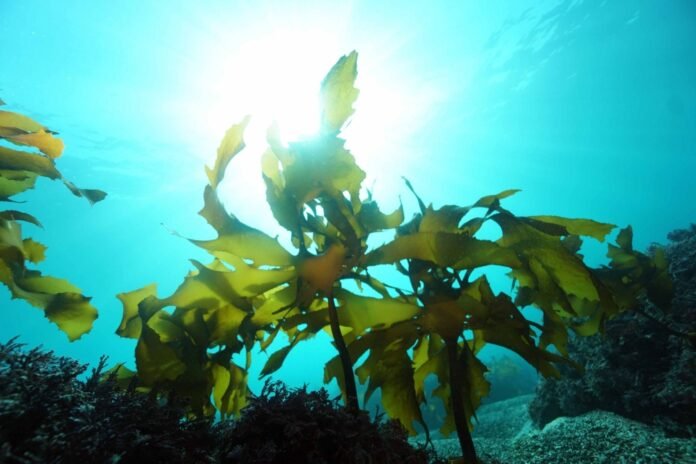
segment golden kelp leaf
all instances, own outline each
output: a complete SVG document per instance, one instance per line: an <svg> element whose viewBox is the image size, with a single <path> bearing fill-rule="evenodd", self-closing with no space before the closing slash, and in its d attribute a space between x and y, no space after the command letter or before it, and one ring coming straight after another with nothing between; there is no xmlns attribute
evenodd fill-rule
<svg viewBox="0 0 696 464"><path fill-rule="evenodd" d="M464 306L460 304L459 300L454 299L442 299L442 301L428 303L424 311L424 315L420 322L427 332L437 334L444 338L457 337L464 329L464 324L467 318L467 312Z"/></svg>
<svg viewBox="0 0 696 464"><path fill-rule="evenodd" d="M9 266L13 269L13 273L18 271L21 276L21 271L24 267L24 262L23 242L21 236L21 225L14 221L9 221L0 219L0 247L3 251L3 255L2 260L6 261ZM13 256L7 255L12 252ZM12 275L12 280L15 278Z"/></svg>
<svg viewBox="0 0 696 464"><path fill-rule="evenodd" d="M310 334L314 334L325 328L329 331L328 327L330 323L328 308L328 302L318 299L314 299L311 303L308 308L304 308L301 312L297 310L290 311L286 317L281 323L281 327L288 336L296 337L296 334L303 332ZM344 335L344 339L348 342L350 335L346 334L347 329L341 326L341 330ZM300 332L297 326L305 326Z"/></svg>
<svg viewBox="0 0 696 464"><path fill-rule="evenodd" d="M306 227L314 233L313 237L318 239L317 245L324 244L327 237L334 237L348 248L354 250L358 250L362 248L363 240L369 235L370 231L366 230L361 223L355 213L362 209L362 204L358 202L356 203L347 199L340 195L332 195L331 197L323 196L317 201L318 205L323 209L323 218L315 216L312 226L320 226L316 229L311 229L309 223L305 223ZM353 198L357 198L357 192L355 197L351 196Z"/></svg>
<svg viewBox="0 0 696 464"><path fill-rule="evenodd" d="M572 328L574 332L581 336L589 336L603 332L604 323L606 322L606 315L601 309L598 303L584 299L573 299L573 305L582 311L586 317L572 319L569 324Z"/></svg>
<svg viewBox="0 0 696 464"><path fill-rule="evenodd" d="M403 206L401 205L396 210L389 214L385 214L380 211L377 203L373 201L363 203L357 218L367 231L372 232L388 229L392 229L398 227L403 222L404 218Z"/></svg>
<svg viewBox="0 0 696 464"><path fill-rule="evenodd" d="M567 357L568 355L568 331L566 326L558 315L553 311L544 311L542 332L539 341L539 349L545 349L552 344L562 356Z"/></svg>
<svg viewBox="0 0 696 464"><path fill-rule="evenodd" d="M377 279L369 275L362 275L358 274L353 276L353 280L359 289L362 291L364 284L370 287L370 289L379 294L382 298L387 298L392 297L387 287L384 283Z"/></svg>
<svg viewBox="0 0 696 464"><path fill-rule="evenodd" d="M280 332L280 327L276 326L268 332L261 330L258 332L262 335L257 338L259 342L259 347L262 352L266 352L266 351L275 340L277 336Z"/></svg>
<svg viewBox="0 0 696 464"><path fill-rule="evenodd" d="M520 191L522 191L518 189L509 189L494 195L485 196L481 198L475 203L474 203L473 207L495 208L499 206L500 200L511 196Z"/></svg>
<svg viewBox="0 0 696 464"><path fill-rule="evenodd" d="M654 248L652 257L634 250L632 242L632 229L629 225L619 233L616 239L618 246L609 245L607 255L610 259L609 269L602 269L595 272L600 281L608 286L611 290L613 298L622 309L627 309L636 306L640 297L645 295L654 303L663 310L669 309L673 295L673 290L668 263L663 249L659 247Z"/></svg>
<svg viewBox="0 0 696 464"><path fill-rule="evenodd" d="M27 171L53 179L57 179L61 177L52 160L41 155L24 152L15 150L0 146L0 169L16 170L21 171Z"/></svg>
<svg viewBox="0 0 696 464"><path fill-rule="evenodd" d="M390 337L385 337L383 343L375 344L371 346L368 357L362 365L355 370L362 383L369 378L368 386L365 396L365 403L377 388L381 388L381 402L388 416L399 420L412 436L417 433L413 423L417 421L423 425L423 420L414 386L413 368L407 351L413 341L409 339L397 339L389 342Z"/></svg>
<svg viewBox="0 0 696 464"><path fill-rule="evenodd" d="M332 245L323 255L319 256L306 258L299 263L298 268L300 277L312 287L328 295L331 291L332 287L342 271L346 250L342 245L337 243Z"/></svg>
<svg viewBox="0 0 696 464"><path fill-rule="evenodd" d="M296 283L292 283L286 287L281 287L265 295L260 296L254 303L255 309L250 322L257 327L263 327L275 322L282 317L281 310L286 310L293 306L297 299L297 287Z"/></svg>
<svg viewBox="0 0 696 464"><path fill-rule="evenodd" d="M35 225L39 227L43 227L41 223L33 216L29 214L20 211L10 210L6 210L4 211L0 211L0 219L6 221L22 221L30 223Z"/></svg>
<svg viewBox="0 0 696 464"><path fill-rule="evenodd" d="M45 259L45 252L47 247L42 244L31 239L23 239L23 249L26 259L33 263L39 263Z"/></svg>
<svg viewBox="0 0 696 464"><path fill-rule="evenodd" d="M433 397L440 399L445 413L445 417L439 430L442 435L446 437L450 435L455 429L453 410L452 406L451 389L449 385L449 380L448 363L445 349L443 348L428 359L415 374L416 382L423 382L425 378L431 374L435 374L438 380L438 385L431 393Z"/></svg>
<svg viewBox="0 0 696 464"><path fill-rule="evenodd" d="M6 285L14 298L21 298L36 307L43 309L47 318L58 325L72 342L91 329L92 324L97 316L96 311L89 303L90 299L81 294L79 289L65 280L47 276L42 276L40 272L26 269L25 260L41 261L45 248L38 243L28 239L22 240L21 235L21 228L19 224L10 220L0 219L0 277L0 281Z"/></svg>
<svg viewBox="0 0 696 464"><path fill-rule="evenodd" d="M244 259L252 260L256 265L285 266L293 265L294 257L289 253L274 239L260 231L243 223L233 216L228 215L218 198L216 192L208 185L204 195L205 203L204 207L199 214L205 218L209 224L218 231L218 239L204 241L198 240L191 240L191 242L207 250L215 255L216 252L229 253ZM224 255L220 255L221 259L225 259Z"/></svg>
<svg viewBox="0 0 696 464"><path fill-rule="evenodd" d="M563 246L570 252L574 254L578 254L583 243L581 238L577 235L568 235L562 238L562 242Z"/></svg>
<svg viewBox="0 0 696 464"><path fill-rule="evenodd" d="M482 217L475 217L466 221L461 225L459 229L459 233L465 234L470 236L474 236L480 229L484 225L488 218Z"/></svg>
<svg viewBox="0 0 696 464"><path fill-rule="evenodd" d="M313 138L290 144L291 162L283 163L283 173L285 181L284 193L295 198L297 204L303 204L323 195L331 196L339 200L343 199L343 192L348 192L353 200L357 201L362 182L365 178L365 172L357 165L353 156L344 146L345 140L325 135L321 135Z"/></svg>
<svg viewBox="0 0 696 464"><path fill-rule="evenodd" d="M513 279L517 280L520 290L517 295L521 305L534 305L546 312L563 312L562 316L567 318L578 316L569 300L569 296L560 287L547 268L537 259L532 257L527 259L526 267L513 270L510 274Z"/></svg>
<svg viewBox="0 0 696 464"><path fill-rule="evenodd" d="M292 330L286 330L286 334L291 338L290 344L274 352L269 357L262 370L260 376L266 376L278 370L282 365L292 348L302 341L312 338L314 335L320 328L311 326L305 329L296 331Z"/></svg>
<svg viewBox="0 0 696 464"><path fill-rule="evenodd" d="M523 315L507 294L502 293L495 296L486 277L482 277L477 280L476 290L467 293L468 296L479 301L487 309L487 315L485 319L478 318L477 323L471 322L472 327L476 341L490 343L505 347L515 352L538 370L545 376L558 376L558 371L552 363L569 361L565 358L541 349L535 344L535 335L528 320Z"/></svg>
<svg viewBox="0 0 696 464"><path fill-rule="evenodd" d="M598 300L599 296L598 291L589 268L583 262L580 257L563 245L559 236L547 233L528 223L522 218L517 218L508 213L500 213L491 217L500 225L504 235L497 241L505 247L514 250L521 256L525 257L528 267L527 271L515 271L514 276L520 280L523 286L534 287L523 274L527 272L529 277L541 282L546 281L543 274L547 274L564 295L556 294L551 284L542 290L541 297L547 297L553 295L558 304L564 304L565 295L571 295L592 300ZM564 309L572 311L567 304Z"/></svg>
<svg viewBox="0 0 696 464"><path fill-rule="evenodd" d="M200 273L193 278L206 285L222 297L231 297L230 301L240 298L254 297L279 286L296 277L295 269L262 270L247 266L237 265L237 269L233 271L217 271L196 261L191 260Z"/></svg>
<svg viewBox="0 0 696 464"><path fill-rule="evenodd" d="M356 369L356 373L361 383L365 383L369 379L365 396L366 403L377 388L381 388L383 403L385 410L390 417L399 419L404 426L413 433L414 429L413 424L414 420L422 423L413 381L413 370L408 350L417 342L417 327L412 320L381 330L376 330L368 332L349 343L348 349L351 359L361 359L365 353L370 352L363 363ZM340 365L335 357L325 367L324 381L329 382L334 375L338 379L343 391L342 374L335 369Z"/></svg>
<svg viewBox="0 0 696 464"><path fill-rule="evenodd" d="M607 234L609 234L616 226L611 224L603 223L588 219L575 219L556 216L531 216L528 218L538 221L563 226L570 234L590 236L601 242L603 242Z"/></svg>
<svg viewBox="0 0 696 464"><path fill-rule="evenodd" d="M205 329L205 325L202 320L202 314L207 308L187 310L176 309L171 315L169 312L161 310L156 298L148 297L140 308L150 306L147 310L154 309L152 315L147 315L145 311L140 310L142 320L146 322L147 326L155 332L162 343L178 343L188 337L194 344L199 345L202 337L196 337Z"/></svg>
<svg viewBox="0 0 696 464"><path fill-rule="evenodd" d="M427 208L425 204L420 197L416 192L410 181L407 178L403 177L402 178L408 189L409 189L416 199L418 203L421 214L425 213Z"/></svg>
<svg viewBox="0 0 696 464"><path fill-rule="evenodd" d="M248 375L246 371L232 362L224 366L213 362L210 370L213 380L213 399L216 407L223 417L227 417L238 414L247 403L247 399L250 393L247 386L247 379Z"/></svg>
<svg viewBox="0 0 696 464"><path fill-rule="evenodd" d="M0 169L5 170L0 172L0 199L20 192L33 187L35 175L45 176L53 179L63 178L52 161L61 155L64 147L62 140L53 136L54 133L24 115L4 111L0 111L0 137L5 139L17 145L35 147L47 156L0 147ZM77 196L85 197L92 205L107 196L105 192L98 190L80 189L70 182L63 179L66 186ZM8 170L14 170L18 173L13 176L8 174ZM20 178L16 176L21 173L25 175Z"/></svg>
<svg viewBox="0 0 696 464"><path fill-rule="evenodd" d="M16 278L16 283L25 291L40 294L44 294L53 295L59 293L80 293L79 289L71 283L64 279L41 275L41 273L35 271L27 272L21 277Z"/></svg>
<svg viewBox="0 0 696 464"><path fill-rule="evenodd" d="M37 271L26 269L27 262L39 263L45 258L45 246L30 239L22 239L20 225L15 221L23 221L42 226L37 219L27 213L9 210L0 212L0 279L9 289L13 298L21 298L44 311L45 316L59 327L73 342L91 329L97 314L88 297L81 294L79 289L65 280L43 275ZM30 118L16 113L0 111L0 138L16 145L38 148L45 155L0 146L0 200L11 201L10 197L33 187L37 176L41 175L54 179L63 178L52 161L63 151L63 142L50 131Z"/></svg>
<svg viewBox="0 0 696 464"><path fill-rule="evenodd" d="M210 185L215 190L224 177L225 171L229 163L238 153L242 151L245 146L243 138L244 132L250 120L250 116L246 116L240 123L234 125L228 129L223 138L217 151L217 156L213 168L205 167L206 173L208 177Z"/></svg>
<svg viewBox="0 0 696 464"><path fill-rule="evenodd" d="M607 255L610 259L610 266L615 269L622 271L627 274L640 273L641 269L639 255L633 252L631 244L629 242L626 248L609 245Z"/></svg>
<svg viewBox="0 0 696 464"><path fill-rule="evenodd" d="M37 148L49 158L54 159L60 156L63 151L63 141L58 138L53 136L53 133L32 119L24 115L7 111L0 111L0 138L3 138L16 145L23 145Z"/></svg>
<svg viewBox="0 0 696 464"><path fill-rule="evenodd" d="M224 305L209 311L204 317L206 323L208 327L209 337L209 344L233 346L238 343L238 335L243 322L249 317L249 313L231 305Z"/></svg>
<svg viewBox="0 0 696 464"><path fill-rule="evenodd" d="M197 213L204 218L219 234L222 231L234 230L236 228L235 217L227 213L226 209L219 199L216 190L209 186L206 186L204 192L204 207Z"/></svg>
<svg viewBox="0 0 696 464"><path fill-rule="evenodd" d="M354 112L353 105L359 94L359 90L354 87L354 83L357 76L357 51L352 51L349 55L341 57L329 72L322 83L321 90L321 107L322 111L321 120L322 131L328 133L335 133L341 130L348 119Z"/></svg>
<svg viewBox="0 0 696 464"><path fill-rule="evenodd" d="M599 296L593 280L589 270L577 256L569 252L564 248L537 247L530 244L526 252L541 264L552 277L558 286L567 294L594 301L598 300Z"/></svg>
<svg viewBox="0 0 696 464"><path fill-rule="evenodd" d="M365 259L367 265L388 264L400 261L409 258L424 260L439 264L439 262L450 258L435 248L435 234L427 233L417 233L414 234L398 236L393 240L369 253Z"/></svg>
<svg viewBox="0 0 696 464"><path fill-rule="evenodd" d="M121 302L123 306L123 316L119 327L116 332L119 336L136 339L140 337L142 321L139 316L138 307L141 301L150 296L156 297L157 291L157 285L153 283L145 287L129 292L120 293L116 296Z"/></svg>
<svg viewBox="0 0 696 464"><path fill-rule="evenodd" d="M553 365L556 363L570 363L568 359L559 355L543 350L535 346L531 337L514 328L510 324L506 327L500 327L487 329L474 332L476 336L482 337L486 342L510 349L522 357L528 363L534 367L545 377L560 377L559 370Z"/></svg>
<svg viewBox="0 0 696 464"><path fill-rule="evenodd" d="M334 294L342 303L338 310L340 325L354 329L356 335L362 334L367 329L378 330L390 327L396 323L411 319L420 313L420 308L414 303L408 302L394 298L374 298L358 295L341 289Z"/></svg>
<svg viewBox="0 0 696 464"><path fill-rule="evenodd" d="M200 263L194 261L194 265L198 266L199 272L188 275L172 295L162 300L162 306L172 306L183 309L212 308L227 304L231 304L242 309L250 307L249 302L232 289L223 272L217 272L209 269Z"/></svg>
<svg viewBox="0 0 696 464"><path fill-rule="evenodd" d="M392 241L368 254L366 258L366 265L385 264L397 262L408 258L428 261L442 267L453 267L457 269L466 269L489 265L499 265L511 267L518 267L520 263L514 251L500 246L497 243L485 240L481 240L460 234L420 232L414 234L398 236Z"/></svg>
<svg viewBox="0 0 696 464"><path fill-rule="evenodd" d="M146 385L151 386L163 381L174 380L186 371L186 366L171 346L162 342L156 332L147 326L147 324L143 324L141 334L137 344L135 353L136 357L136 363L138 375Z"/></svg>
<svg viewBox="0 0 696 464"><path fill-rule="evenodd" d="M228 369L214 362L211 367L211 371L213 379L213 401L217 410L224 414L228 406L223 401L224 396L230 385L231 375Z"/></svg>
<svg viewBox="0 0 696 464"><path fill-rule="evenodd" d="M103 191L95 189L83 189L79 188L69 181L63 179L64 183L67 187L75 196L80 197L84 197L92 205L98 202L103 200L107 195L107 193Z"/></svg>
<svg viewBox="0 0 696 464"><path fill-rule="evenodd" d="M45 127L27 116L17 113L2 110L0 113L0 137L4 137L8 135L16 135L20 133L27 133L38 132L46 129Z"/></svg>
<svg viewBox="0 0 696 464"><path fill-rule="evenodd" d="M664 248L656 247L651 260L651 272L649 278L645 284L648 298L664 311L670 309L674 292L673 285L669 269L669 263L666 257Z"/></svg>
<svg viewBox="0 0 696 464"><path fill-rule="evenodd" d="M294 345L288 345L278 350L271 354L264 366L260 374L262 376L270 375L272 373L278 370L282 365L287 355Z"/></svg>
<svg viewBox="0 0 696 464"><path fill-rule="evenodd" d="M125 363L118 363L111 368L105 371L99 380L103 382L109 379L113 379L120 390L126 390L138 384L137 373L125 366ZM146 388L141 387L136 390L143 392L150 391Z"/></svg>
<svg viewBox="0 0 696 464"><path fill-rule="evenodd" d="M30 133L25 133L2 137L17 145L29 146L34 147L46 155L51 159L56 159L62 154L64 147L63 141L50 133L42 129L41 131Z"/></svg>
<svg viewBox="0 0 696 464"><path fill-rule="evenodd" d="M266 186L266 200L277 223L295 235L299 229L298 214L298 208L294 199L285 193L285 180L280 168L280 162L277 154L270 147L262 156L262 170L264 182ZM284 146L279 148L285 151Z"/></svg>
<svg viewBox="0 0 696 464"><path fill-rule="evenodd" d="M37 175L35 173L27 171L22 171L2 170L0 173L0 200L9 198L9 197L34 187Z"/></svg>
<svg viewBox="0 0 696 464"><path fill-rule="evenodd" d="M420 402L425 402L425 381L430 375L434 374L445 379L447 374L446 356L444 350L444 342L441 337L436 334L426 334L421 335L418 346L414 350L413 360L414 372L414 384L417 397Z"/></svg>
<svg viewBox="0 0 696 464"><path fill-rule="evenodd" d="M58 293L53 296L48 304L45 308L45 314L47 318L56 324L68 337L71 342L78 339L83 335L91 330L94 321L98 317L96 309L88 302L92 299L78 293Z"/></svg>
<svg viewBox="0 0 696 464"><path fill-rule="evenodd" d="M384 333L390 333L395 332L399 329L395 328L379 331L366 333L366 334L353 340L347 344L350 359L355 360L360 359L375 343L379 343L377 339L382 338ZM335 378L343 395L343 399L345 402L345 385L343 375L343 370L341 366L340 356L336 355L325 364L323 382L328 385ZM403 329L397 334L402 336Z"/></svg>
<svg viewBox="0 0 696 464"><path fill-rule="evenodd" d="M431 207L428 207L422 217L418 230L421 232L444 232L455 233L462 232L459 228L459 222L470 209L452 205L446 205L436 210Z"/></svg>
<svg viewBox="0 0 696 464"><path fill-rule="evenodd" d="M619 234L617 235L616 242L619 246L621 248L627 251L632 251L632 246L633 234L631 225L625 228L620 230Z"/></svg>

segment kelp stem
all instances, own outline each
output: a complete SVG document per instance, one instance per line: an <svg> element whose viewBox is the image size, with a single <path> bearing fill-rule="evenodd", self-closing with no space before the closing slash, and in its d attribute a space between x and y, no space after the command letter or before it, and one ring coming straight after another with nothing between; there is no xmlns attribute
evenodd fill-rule
<svg viewBox="0 0 696 464"><path fill-rule="evenodd" d="M477 464L478 462L474 445L469 429L461 393L466 387L460 374L461 370L456 369L456 363L461 362L458 355L458 346L456 338L445 339L448 360L450 385L450 393L451 403L455 424L464 462L466 464Z"/></svg>
<svg viewBox="0 0 696 464"><path fill-rule="evenodd" d="M335 343L336 349L338 350L343 372L346 400L346 407L352 411L358 411L359 407L355 379L353 372L352 362L344 339L340 330L339 320L334 298L332 293L328 297L329 306L328 310L332 335Z"/></svg>

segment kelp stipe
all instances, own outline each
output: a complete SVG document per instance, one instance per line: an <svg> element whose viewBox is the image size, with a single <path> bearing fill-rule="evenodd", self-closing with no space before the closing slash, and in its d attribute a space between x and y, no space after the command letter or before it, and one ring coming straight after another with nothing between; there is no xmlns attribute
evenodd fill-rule
<svg viewBox="0 0 696 464"><path fill-rule="evenodd" d="M90 330L98 312L90 303L90 298L83 295L79 289L65 280L44 275L30 267L44 260L46 246L22 235L21 221L41 227L39 220L30 214L12 209L0 211L0 281L7 286L13 298L20 298L43 310L46 317L55 324L73 341L77 339ZM63 153L64 143L53 132L25 115L13 112L0 110L0 139L9 142L14 148L0 145L0 201L14 202L12 197L34 187L37 178L42 177L61 180L74 195L86 198L91 205L105 198L106 193L100 190L80 189L63 177L54 162Z"/></svg>

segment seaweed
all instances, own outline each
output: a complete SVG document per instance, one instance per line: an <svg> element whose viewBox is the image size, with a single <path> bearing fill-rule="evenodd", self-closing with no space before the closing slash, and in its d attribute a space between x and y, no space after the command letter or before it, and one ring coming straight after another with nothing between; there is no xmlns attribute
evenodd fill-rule
<svg viewBox="0 0 696 464"><path fill-rule="evenodd" d="M23 235L21 221L41 227L39 220L26 212L11 209L0 211L0 280L10 291L13 298L20 298L43 310L46 317L55 324L73 341L77 339L90 330L98 312L90 303L90 298L83 295L79 289L66 280L44 275L30 267L45 259L46 246ZM15 202L12 197L34 187L38 177L61 180L74 195L84 198L92 204L105 199L106 193L99 190L79 188L63 177L54 162L63 152L64 144L57 134L27 116L14 112L0 110L0 141L8 142L8 146L0 145L0 201Z"/></svg>
<svg viewBox="0 0 696 464"><path fill-rule="evenodd" d="M121 366L104 372L105 358L86 376L87 366L38 348L27 350L14 339L0 346L0 462L11 464L29 464L51 462L106 462L137 463L141 462L198 463L348 463L372 462L425 464L434 460L433 451L412 448L400 423L393 421L372 420L364 413L357 415L348 412L329 399L327 391L308 392L304 389L291 390L279 382L268 383L258 396L252 397L249 405L239 419L234 421L214 421L209 418L186 418L186 399L170 397L166 401L141 391L133 384L124 381L126 372Z"/></svg>
<svg viewBox="0 0 696 464"><path fill-rule="evenodd" d="M398 421L383 421L378 416L373 422L365 411L355 414L346 410L330 399L327 390L308 392L305 388L289 389L280 382L267 381L259 396L251 399L241 418L233 423L227 439L222 445L221 463L277 463L294 462L351 464L377 462L386 464L393 463L427 463L430 453L422 449L414 449L408 444L406 432Z"/></svg>
<svg viewBox="0 0 696 464"><path fill-rule="evenodd" d="M265 351L282 331L290 343L271 354L261 373L265 376L277 370L295 346L323 329L331 334L338 353L325 367L325 382L337 379L348 411L360 415L355 378L367 385L364 402L379 388L384 411L414 434L418 423L425 428L421 407L427 403L424 380L434 374L439 384L432 394L441 400L447 413L440 431L446 434L456 431L464 454L460 462L478 462L470 433L478 406L491 388L484 375L487 368L477 356L485 344L495 344L515 352L545 377L559 377L558 365L578 366L567 356L568 330L584 336L603 331L606 322L646 298L666 309L673 293L663 250L656 248L650 256L633 249L631 227L619 231L615 245L608 245L609 264L595 269L586 264L580 250L585 236L603 242L616 226L591 220L550 216L517 216L501 204L519 190L508 190L484 197L469 205L427 206L408 180L406 184L418 201L420 211L407 223L402 208L385 215L362 185L365 175L339 135L351 117L356 98L357 52L353 52L338 61L321 84L321 129L313 138L282 144L276 125L269 128L262 166L267 202L277 222L288 232L292 249L281 246L277 239L244 223L226 211L216 192L227 168L244 149L243 136L249 117L231 127L222 140L214 167L206 168L209 182L205 188L202 215L217 232L217 239L191 241L215 257L209 265L194 261L195 268L171 296L158 298L155 285L119 295L125 309L118 335L137 339L135 379L143 389L190 397L193 415L238 414L248 402L247 378L254 347ZM494 293L487 277L486 266L507 267L512 286L510 292ZM406 276L411 288L405 289L371 275L372 268L386 265ZM394 236L379 247L367 247L371 233L390 230ZM479 239L483 224L495 226L501 234L497 240ZM544 314L540 324L526 318L521 310L531 304Z"/></svg>
<svg viewBox="0 0 696 464"><path fill-rule="evenodd" d="M119 388L116 373L104 373L105 358L85 377L87 366L65 357L60 357L39 348L27 350L14 339L0 346L0 462L11 464L28 464L54 462L114 462L129 463L148 462L197 463L216 462L214 445L218 442L218 432L212 429L210 420L181 420L185 410L173 401L165 403L131 389Z"/></svg>

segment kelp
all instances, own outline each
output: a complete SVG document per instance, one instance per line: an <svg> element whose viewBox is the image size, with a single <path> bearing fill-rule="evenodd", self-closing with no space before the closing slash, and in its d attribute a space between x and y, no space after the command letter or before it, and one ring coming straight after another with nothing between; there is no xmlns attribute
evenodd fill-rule
<svg viewBox="0 0 696 464"><path fill-rule="evenodd" d="M591 220L550 216L517 216L501 206L517 189L483 197L469 205L427 206L410 182L405 183L417 199L420 211L406 223L403 208L385 214L362 186L365 175L339 135L352 115L356 97L357 53L353 52L338 61L321 84L321 128L313 138L282 144L275 124L267 133L268 148L260 161L268 205L278 224L288 232L291 249L228 213L216 193L227 168L244 149L243 136L249 117L230 128L223 139L213 168L206 168L209 182L204 191L204 206L200 213L218 234L213 240L191 240L214 257L209 264L198 263L171 297L158 298L155 285L120 295L125 313L118 334L136 339L137 380L143 388L192 397L191 414L236 414L245 405L252 350L267 350L280 332L290 341L270 355L261 372L265 377L280 368L295 346L323 329L331 335L338 354L325 365L325 383L337 379L348 410L359 408L354 376L367 385L364 402L379 388L385 412L414 434L418 423L425 428L421 408L426 404L425 379L434 375L439 383L432 394L444 403L447 415L440 430L446 434L456 431L463 449L463 462L477 462L470 431L475 412L490 389L478 352L488 343L516 352L544 376L559 376L558 363L574 364L566 352L568 329L587 336L602 331L605 322L646 297L664 308L672 298L665 257L658 249L651 257L632 249L630 228L623 229L608 250L609 266L590 267L579 252L585 236L602 242L616 226ZM509 292L494 292L486 274L486 266L506 267L513 286ZM407 277L411 289L403 289L370 274L374 266L388 266ZM391 236L379 247L367 247L370 234L390 230ZM538 308L544 316L540 323L527 319L521 310L528 305ZM498 240L479 238L481 228L488 223L500 231Z"/></svg>
<svg viewBox="0 0 696 464"><path fill-rule="evenodd" d="M22 231L22 222L41 227L39 220L29 213L12 209L0 211L0 280L9 290L13 298L20 298L43 310L46 317L55 324L73 341L77 339L90 330L98 312L90 303L90 298L83 295L79 289L69 282L58 278L43 275L31 267L44 261L46 246L29 238L24 238ZM14 112L0 110L0 141L6 141L7 145L0 145L0 201L15 202L12 197L34 187L38 177L61 180L74 195L83 197L93 204L105 198L106 193L99 190L79 188L63 177L54 162L63 153L64 142L52 131L27 116Z"/></svg>

